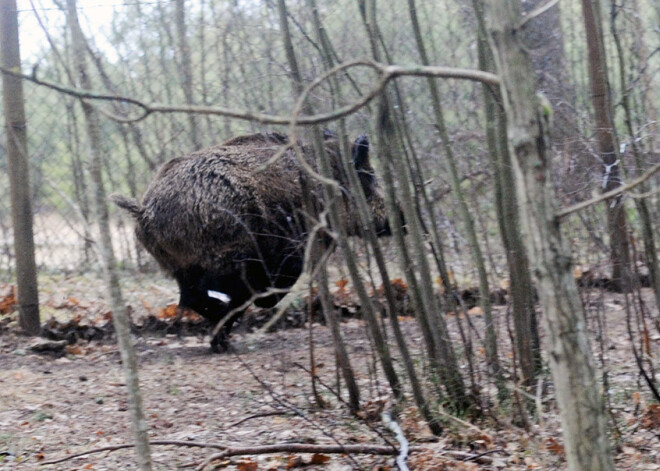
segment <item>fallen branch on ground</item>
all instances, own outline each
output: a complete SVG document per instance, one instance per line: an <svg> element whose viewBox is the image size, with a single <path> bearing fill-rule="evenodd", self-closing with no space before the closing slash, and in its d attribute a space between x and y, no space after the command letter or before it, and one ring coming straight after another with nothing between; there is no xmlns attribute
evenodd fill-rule
<svg viewBox="0 0 660 471"><path fill-rule="evenodd" d="M89 450L53 460L41 462L40 465L42 466L64 462L80 457L92 454L108 451L116 451L122 449L133 448L135 444L118 444ZM169 445L189 447L213 448L220 449L227 449L227 446L220 444L179 440L156 440L148 442L151 445Z"/></svg>
<svg viewBox="0 0 660 471"><path fill-rule="evenodd" d="M207 448L215 448L223 451L210 456L196 469L201 470L211 462L218 459L244 455L258 455L278 453L307 453L338 454L365 454L387 456L394 456L400 453L398 449L385 445L371 445L367 444L361 445L350 444L346 445L322 445L290 443L236 447L231 447L223 444L180 440L155 440L148 442L153 446L173 446ZM123 449L133 448L134 444L118 444L89 450L53 460L41 462L41 466L56 464L92 454L115 451ZM465 461L479 461L485 455L496 453L507 453L501 449L496 449L480 454L472 454L455 450L442 450L441 454ZM413 446L408 449L409 454L418 453L429 448L418 446Z"/></svg>
<svg viewBox="0 0 660 471"><path fill-rule="evenodd" d="M210 456L196 469L200 471L213 461L234 456L279 453L311 453L334 454L346 454L397 455L399 451L391 446L379 445L321 445L286 443L288 444L279 444L249 447L230 447L219 453L214 454ZM409 452L422 450L420 448L408 449Z"/></svg>
<svg viewBox="0 0 660 471"><path fill-rule="evenodd" d="M236 422L225 427L227 429L237 426L243 423L253 419L258 418L274 416L291 415L289 412L281 411L273 411L267 412L257 413L246 417Z"/></svg>
<svg viewBox="0 0 660 471"><path fill-rule="evenodd" d="M167 445L189 447L212 448L223 450L222 452L211 456L205 460L205 464L219 458L243 455L255 455L275 453L314 453L337 454L358 454L391 455L397 454L398 450L390 446L384 445L320 445L288 443L256 446L234 447L216 443L196 442L181 440L151 440L149 445ZM64 457L40 463L42 466L60 463L87 455L109 451L115 451L134 447L134 444L119 444L94 449ZM422 448L413 447L408 452L418 451Z"/></svg>

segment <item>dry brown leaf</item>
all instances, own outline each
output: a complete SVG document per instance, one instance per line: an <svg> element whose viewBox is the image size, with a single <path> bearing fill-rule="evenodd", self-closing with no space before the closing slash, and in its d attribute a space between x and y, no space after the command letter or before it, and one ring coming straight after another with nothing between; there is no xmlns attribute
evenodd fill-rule
<svg viewBox="0 0 660 471"><path fill-rule="evenodd" d="M71 296L72 297L68 297L66 301L69 305L74 306L78 306L80 303L77 299Z"/></svg>
<svg viewBox="0 0 660 471"><path fill-rule="evenodd" d="M65 345L65 350L68 354L75 355L81 355L82 351L80 347L76 345L67 345L66 347Z"/></svg>
<svg viewBox="0 0 660 471"><path fill-rule="evenodd" d="M407 285L403 280L402 278L397 278L392 280L391 281L390 283L392 287L393 287L400 290L405 291L408 289Z"/></svg>
<svg viewBox="0 0 660 471"><path fill-rule="evenodd" d="M643 427L650 429L660 429L660 404L650 404L645 412L641 418L641 423Z"/></svg>
<svg viewBox="0 0 660 471"><path fill-rule="evenodd" d="M344 278L341 278L341 279L335 282L335 285L341 290L339 291L344 291L347 285L348 285L348 281Z"/></svg>
<svg viewBox="0 0 660 471"><path fill-rule="evenodd" d="M314 453L311 458L310 464L317 465L324 464L330 461L330 456L324 454L318 453Z"/></svg>
<svg viewBox="0 0 660 471"><path fill-rule="evenodd" d="M158 314L157 313L157 318L162 319L172 319L176 317L178 313L178 305L173 303L160 310Z"/></svg>
<svg viewBox="0 0 660 471"><path fill-rule="evenodd" d="M296 455L290 455L287 460L286 469L291 469L304 466L305 464L303 460L300 456Z"/></svg>
<svg viewBox="0 0 660 471"><path fill-rule="evenodd" d="M0 314L7 314L13 312L15 308L17 302L15 292L15 286L11 285L9 288L9 293L0 297Z"/></svg>
<svg viewBox="0 0 660 471"><path fill-rule="evenodd" d="M547 439L546 440L544 444L545 449L555 454L560 456L564 455L564 446L560 443L554 438L551 437Z"/></svg>
<svg viewBox="0 0 660 471"><path fill-rule="evenodd" d="M251 459L242 459L237 465L237 470L240 471L257 471L258 467L258 466L257 462Z"/></svg>

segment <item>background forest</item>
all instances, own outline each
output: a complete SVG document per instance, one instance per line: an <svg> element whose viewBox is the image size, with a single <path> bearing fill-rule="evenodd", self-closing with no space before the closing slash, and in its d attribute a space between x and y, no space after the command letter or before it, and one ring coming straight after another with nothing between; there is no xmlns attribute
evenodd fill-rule
<svg viewBox="0 0 660 471"><path fill-rule="evenodd" d="M410 458L411 469L588 469L568 442L569 425L559 424L559 409L568 414L559 392L564 386L550 375L548 352L560 344L547 317L552 299L569 298L546 285L528 240L536 238L528 221L515 209L543 195L515 193L525 169L514 163L516 83L509 82L503 96L491 78L445 79L445 71L419 70L423 65L487 71L507 80L506 57L495 30L496 8L477 0L31 0L18 3L40 319L51 338L66 338L68 358L93 354L93 338L84 334L109 322L105 313L128 309L135 333L148 320L176 326L177 289L135 239L132 221L108 200L115 193L140 198L163 162L247 134L292 130L285 122L294 113L300 92L334 67L343 66L311 88L299 115L327 115L362 100L367 104L318 125L350 140L367 133L373 145L375 171L390 202L397 201L407 223L407 233L377 240L337 235L337 249L324 267L303 278L279 310L250 309L255 325L282 314L282 324L301 326L314 311L330 330L320 332L318 356L338 365L325 371L340 399L316 395L318 377L300 376L313 387L317 407L335 401L340 411L349 410L366 422L376 420L365 436L380 444L375 428L386 426L370 416L369 407L394 403L409 440L421 446L434 434L451 437L435 443L442 450L468 450L464 456L416 450ZM536 142L548 151L536 178L550 189L557 227L567 253L555 252L559 272L569 273L579 307L568 310L587 341L587 387L619 469L659 469L660 269L658 267L659 176L653 173L660 162L660 3L657 0L522 1L523 16L515 29L537 77L527 74L541 94L531 105L543 130ZM17 278L8 166L9 133L0 134L0 336L18 331L14 295ZM0 426L0 450L6 459L34 461L35 447L19 441L20 432L3 433ZM21 336L0 343L10 371L30 364L15 364L9 353L23 350ZM635 188L600 203L579 205L604 193L637 181ZM591 456L611 453L598 446L597 430L580 438ZM142 364L164 346L138 340ZM306 346L284 332L279 339L299 354ZM381 85L385 64L400 66L397 77ZM206 358L202 368L215 363L237 364L233 357ZM146 399L157 381L143 368ZM345 460L346 469L370 467L374 462ZM0 411L0 425L15 424L18 418ZM280 469L272 462L237 469ZM295 128L298 135L311 138L309 125ZM320 428L338 419L314 417ZM0 378L0 388L14 383L10 377ZM59 447L45 443L51 459ZM95 113L97 139L89 130ZM139 469L148 469L143 448ZM353 318L341 324L334 312ZM567 394L576 394L578 386L566 385ZM181 357L194 365L200 357Z"/></svg>

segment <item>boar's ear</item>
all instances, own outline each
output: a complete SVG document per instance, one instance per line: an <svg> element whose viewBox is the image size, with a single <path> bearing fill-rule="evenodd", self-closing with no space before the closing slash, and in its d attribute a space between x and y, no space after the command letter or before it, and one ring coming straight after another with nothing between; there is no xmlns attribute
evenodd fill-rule
<svg viewBox="0 0 660 471"><path fill-rule="evenodd" d="M369 161L369 142L366 135L360 135L355 141L353 145L353 162L359 178L362 187L366 197L369 198L373 192L375 184L375 179L373 171Z"/></svg>
<svg viewBox="0 0 660 471"><path fill-rule="evenodd" d="M361 170L371 170L371 166L369 162L369 143L367 135L361 135L354 142L352 151L353 157L353 162L355 167L358 172Z"/></svg>

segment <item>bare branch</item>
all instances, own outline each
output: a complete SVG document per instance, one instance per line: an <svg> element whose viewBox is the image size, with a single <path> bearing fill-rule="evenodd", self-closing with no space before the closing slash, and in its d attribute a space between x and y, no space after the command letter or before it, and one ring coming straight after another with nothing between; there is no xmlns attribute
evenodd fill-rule
<svg viewBox="0 0 660 471"><path fill-rule="evenodd" d="M393 455L398 454L398 449L389 446L379 445L332 445L290 444L279 444L258 446L236 447L228 448L221 452L212 455L206 458L204 462L196 469L199 471L205 469L208 464L215 460L233 456L266 454L277 453L313 453L336 454L345 454L349 455L358 454L383 455ZM408 452L420 451L420 448L413 448Z"/></svg>
<svg viewBox="0 0 660 471"><path fill-rule="evenodd" d="M280 416L293 415L288 412L282 411L273 411L269 412L265 412L253 414L225 427L225 430L239 425L253 419L258 418L274 416Z"/></svg>
<svg viewBox="0 0 660 471"><path fill-rule="evenodd" d="M175 446L186 447L213 448L223 450L222 452L213 455L206 459L204 463L209 463L214 460L226 457L245 455L256 455L276 453L309 453L342 454L394 455L399 453L398 449L385 445L371 445L367 444L357 445L321 445L290 443L257 446L229 447L223 444L180 440L152 440L149 445ZM56 464L92 454L115 451L134 447L134 444L119 444L93 449L54 460L41 462L40 466ZM505 450L497 449L479 455L475 455L455 450L446 450L441 453L465 461L475 460L486 454L501 452L505 453ZM421 452L424 448L417 446L409 448L409 453Z"/></svg>
<svg viewBox="0 0 660 471"><path fill-rule="evenodd" d="M560 210L555 213L555 219L559 220L571 214L603 201L610 199L630 190L644 182L660 170L660 163L653 166L642 175L628 184L620 186L615 189L588 200ZM649 195L644 194L642 197L649 196L654 193L650 193Z"/></svg>
<svg viewBox="0 0 660 471"><path fill-rule="evenodd" d="M135 444L117 444L119 445L114 445L97 448L53 460L41 462L40 465L42 466L60 463L88 455L108 451L113 451L130 448L134 448ZM221 444L189 441L171 440L156 440L150 441L150 445L171 445L189 447L214 448L223 450L229 448L226 446Z"/></svg>
<svg viewBox="0 0 660 471"><path fill-rule="evenodd" d="M222 116L274 125L289 125L293 123L304 125L320 124L347 116L363 107L380 94L388 82L392 79L405 76L419 76L463 79L481 82L499 86L500 80L497 75L477 70L435 66L407 66L387 65L365 59L342 63L331 69L312 83L309 87L313 88L333 74L349 68L361 66L374 68L380 75L379 80L365 95L355 102L331 112L300 117L294 121L291 117L267 114L216 106L176 105L149 103L130 97L91 92L66 86L37 78L36 66L30 76L15 70L0 67L2 73L23 79L70 96L85 100L115 101L136 106L141 109L141 114L133 118L124 118L103 110L104 115L118 122L125 123L138 122L153 113L190 113Z"/></svg>
<svg viewBox="0 0 660 471"><path fill-rule="evenodd" d="M519 30L530 21L539 16L559 3L559 0L551 0L532 11L524 17L518 25Z"/></svg>

